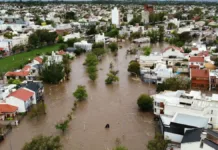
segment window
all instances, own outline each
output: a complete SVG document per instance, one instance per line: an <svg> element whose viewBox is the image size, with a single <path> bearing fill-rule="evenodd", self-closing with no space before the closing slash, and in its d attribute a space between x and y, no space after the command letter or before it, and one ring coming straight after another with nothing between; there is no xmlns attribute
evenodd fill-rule
<svg viewBox="0 0 218 150"><path fill-rule="evenodd" d="M213 114L213 110L211 110L211 114Z"/></svg>
<svg viewBox="0 0 218 150"><path fill-rule="evenodd" d="M211 123L212 121L212 116L210 119Z"/></svg>
<svg viewBox="0 0 218 150"><path fill-rule="evenodd" d="M156 107L154 110L155 114L156 112Z"/></svg>
<svg viewBox="0 0 218 150"><path fill-rule="evenodd" d="M156 101L155 103L155 107L157 105Z"/></svg>

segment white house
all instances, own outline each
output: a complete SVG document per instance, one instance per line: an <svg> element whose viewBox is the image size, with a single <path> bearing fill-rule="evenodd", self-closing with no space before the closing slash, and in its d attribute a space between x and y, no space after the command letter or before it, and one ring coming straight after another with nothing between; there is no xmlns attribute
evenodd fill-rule
<svg viewBox="0 0 218 150"><path fill-rule="evenodd" d="M181 48L174 46L170 46L166 48L162 51L162 53L163 57L166 58L184 58L184 50Z"/></svg>
<svg viewBox="0 0 218 150"><path fill-rule="evenodd" d="M213 128L218 128L218 95L214 93L211 97L201 93L201 91L192 91L188 93L184 91L174 91L176 92L170 91L166 91L161 93L153 95L154 101L154 114L158 116L162 114L173 117L176 113L181 113L198 116L203 117L205 117L209 119L209 123L212 124Z"/></svg>
<svg viewBox="0 0 218 150"><path fill-rule="evenodd" d="M141 21L146 24L149 23L149 11L145 11L143 9L141 13L142 19Z"/></svg>
<svg viewBox="0 0 218 150"><path fill-rule="evenodd" d="M80 38L81 36L79 32L77 33L75 33L69 34L65 36L63 36L64 40L64 42L66 42L70 39L76 38Z"/></svg>
<svg viewBox="0 0 218 150"><path fill-rule="evenodd" d="M35 92L32 91L26 88L21 88L11 93L6 99L6 103L14 106L18 107L18 112L26 112L30 109L29 108L32 104L36 104L36 97Z"/></svg>
<svg viewBox="0 0 218 150"><path fill-rule="evenodd" d="M105 38L104 33L102 34L96 34L95 37L95 42L97 43L101 42L105 43Z"/></svg>
<svg viewBox="0 0 218 150"><path fill-rule="evenodd" d="M52 50L52 55L50 56L45 56L43 57L47 57L47 62L46 60L47 65L50 65L51 62L60 63L63 61L63 56L62 55L58 55L53 51Z"/></svg>
<svg viewBox="0 0 218 150"><path fill-rule="evenodd" d="M132 13L128 13L127 16L127 22L130 22L133 18L133 14Z"/></svg>
<svg viewBox="0 0 218 150"><path fill-rule="evenodd" d="M114 10L113 8L111 12L112 24L113 24L117 26L121 25L120 24L120 16L119 11L117 7L114 7Z"/></svg>
<svg viewBox="0 0 218 150"><path fill-rule="evenodd" d="M146 82L150 82L154 83L159 84L163 83L163 81L169 78L174 76L172 68L167 68L166 64L162 63L158 63L156 64L154 69L150 69L150 67L147 71L142 69L141 68L141 73L143 73L143 80Z"/></svg>
<svg viewBox="0 0 218 150"><path fill-rule="evenodd" d="M200 128L199 129L195 129L187 130L185 133L181 143L181 150L217 150L218 148L218 133L215 131L208 129L209 130L204 130Z"/></svg>
<svg viewBox="0 0 218 150"><path fill-rule="evenodd" d="M187 130L198 128L202 128L207 129L209 125L208 124L209 119L206 117L199 116L188 114L180 113L176 113L176 114L172 116L164 115L160 115L160 119L159 122L161 130L161 132L164 136L164 139L167 139L173 142L180 143L181 143L183 138L186 131Z"/></svg>
<svg viewBox="0 0 218 150"><path fill-rule="evenodd" d="M14 84L11 84L7 85L0 85L0 101L6 100L5 99L10 93L16 89L16 85Z"/></svg>
<svg viewBox="0 0 218 150"><path fill-rule="evenodd" d="M83 49L87 51L91 51L92 49L92 44L87 42L87 41L82 40L84 41L74 43L74 47L77 48L78 47Z"/></svg>
<svg viewBox="0 0 218 150"><path fill-rule="evenodd" d="M157 63L161 61L162 61L163 57L163 56L158 53L152 53L148 56L141 55L139 58L139 61L140 67L146 67L144 68L148 67L151 67L155 65Z"/></svg>

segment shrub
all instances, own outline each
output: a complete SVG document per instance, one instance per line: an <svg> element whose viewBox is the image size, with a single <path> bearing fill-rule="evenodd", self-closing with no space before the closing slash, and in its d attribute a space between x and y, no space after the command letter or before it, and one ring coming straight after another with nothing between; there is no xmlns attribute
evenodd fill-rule
<svg viewBox="0 0 218 150"><path fill-rule="evenodd" d="M142 111L148 111L152 110L153 106L153 97L152 99L149 95L144 94L140 95L140 96L137 101L137 103L139 107Z"/></svg>

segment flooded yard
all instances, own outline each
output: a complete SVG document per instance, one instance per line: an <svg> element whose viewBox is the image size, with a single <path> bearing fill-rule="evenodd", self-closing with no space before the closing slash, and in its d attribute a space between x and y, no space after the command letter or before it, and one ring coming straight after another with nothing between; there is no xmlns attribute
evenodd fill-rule
<svg viewBox="0 0 218 150"><path fill-rule="evenodd" d="M39 118L39 120L35 119L31 120L27 117L24 118L19 126L13 129L4 142L0 144L0 150L20 150L24 144L24 143L30 141L35 136L40 134L49 135L61 135L64 148L64 150L109 150L116 146L116 141L118 141L130 150L145 150L148 141L153 138L155 131L155 124L152 113L145 113L139 112L137 104L137 99L140 94L145 93L153 94L155 91L154 85L150 85L143 83L139 80L133 80L129 75L127 71L129 61L135 58L134 55L126 57L126 50L129 45L128 44L124 44L123 48L119 50L118 56L115 57L110 54L106 55L102 61L98 64L98 79L94 82L90 81L83 65L85 59L85 55L79 57L74 60L71 65L72 69L70 80L66 82L56 85L45 85L45 102L47 106L47 115ZM72 94L78 85L85 85L88 93L88 97L87 101L79 103L78 107L68 129L64 136L60 131L55 128L56 123L63 119L70 112L75 100ZM105 85L106 74L109 72L109 65L112 61L115 69L119 70L119 74L120 82L112 85ZM105 129L104 127L108 122L110 125L110 129ZM160 46L156 46L154 50L158 51Z"/></svg>

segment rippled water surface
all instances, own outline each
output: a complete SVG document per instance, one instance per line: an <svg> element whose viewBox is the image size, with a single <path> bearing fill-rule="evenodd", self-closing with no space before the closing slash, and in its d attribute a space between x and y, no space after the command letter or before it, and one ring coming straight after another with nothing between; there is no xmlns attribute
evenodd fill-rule
<svg viewBox="0 0 218 150"><path fill-rule="evenodd" d="M24 143L29 141L35 136L39 134L50 135L61 135L64 148L64 150L108 150L114 148L116 139L117 139L130 150L145 150L148 141L153 138L155 131L155 124L152 113L145 113L139 112L136 102L139 95L143 93L148 93L153 94L155 91L155 86L146 84L138 80L133 80L129 75L127 71L129 61L135 58L135 56L126 56L126 50L129 46L129 44L123 44L123 48L119 50L118 56L115 57L110 54L106 55L103 60L99 64L98 78L95 83L89 80L83 65L85 59L85 55L77 58L72 62L72 69L70 81L56 85L45 85L45 102L47 106L47 115L42 117L37 120L29 120L27 116L22 120L21 124L11 132L0 146L0 150L10 150L10 142L13 150L20 150L24 144ZM76 90L77 85L86 85L89 97L87 101L80 103L65 135L62 135L60 131L56 130L55 124L66 116L71 110L75 99L72 95L72 92ZM120 82L112 85L105 85L104 81L109 70L110 61L114 63L115 69L119 69L119 74ZM153 45L155 51L159 51L163 45ZM110 125L110 129L106 130L104 127L108 122Z"/></svg>

